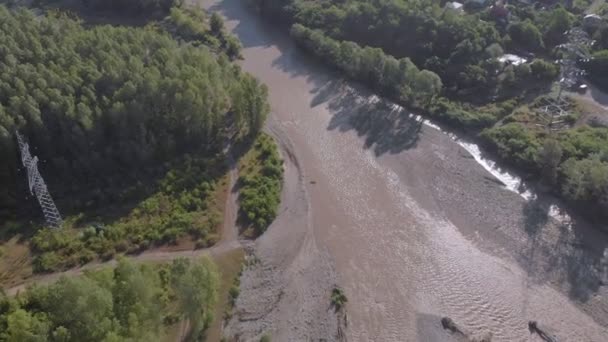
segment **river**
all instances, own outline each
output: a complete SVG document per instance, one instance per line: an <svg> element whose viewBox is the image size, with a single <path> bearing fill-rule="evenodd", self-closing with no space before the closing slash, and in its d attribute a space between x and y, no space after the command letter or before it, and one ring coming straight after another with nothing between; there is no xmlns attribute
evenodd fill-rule
<svg viewBox="0 0 608 342"><path fill-rule="evenodd" d="M315 244L328 251L339 282L348 297L348 324L346 335L350 341L445 341L448 337L440 327L439 317L448 316L474 336L493 334L493 341L538 341L538 336L529 334L527 321L536 320L560 341L608 341L608 235L577 218L560 223L551 199L522 196L495 178L496 172L491 163L481 164L474 145L459 143L449 135L406 114L403 109L382 101L359 87L350 85L333 72L319 65L299 51L281 30L264 23L239 0L205 1L205 6L227 17L227 25L244 44L242 67L268 85L273 119L290 139L306 180Z"/></svg>

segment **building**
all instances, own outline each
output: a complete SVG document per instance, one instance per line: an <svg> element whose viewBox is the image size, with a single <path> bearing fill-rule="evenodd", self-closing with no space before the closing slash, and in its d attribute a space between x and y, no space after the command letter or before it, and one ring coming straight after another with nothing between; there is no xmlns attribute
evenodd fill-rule
<svg viewBox="0 0 608 342"><path fill-rule="evenodd" d="M599 27L602 23L604 19L600 16L596 14L587 14L583 19L583 26L587 29L595 29Z"/></svg>
<svg viewBox="0 0 608 342"><path fill-rule="evenodd" d="M517 66L521 64L527 63L527 59L523 57L512 54L504 54L504 55L498 58L497 60L502 63L506 65L512 65Z"/></svg>
<svg viewBox="0 0 608 342"><path fill-rule="evenodd" d="M457 2L453 1L455 2L450 2L446 3L445 8L460 13L464 12L463 4L459 2Z"/></svg>

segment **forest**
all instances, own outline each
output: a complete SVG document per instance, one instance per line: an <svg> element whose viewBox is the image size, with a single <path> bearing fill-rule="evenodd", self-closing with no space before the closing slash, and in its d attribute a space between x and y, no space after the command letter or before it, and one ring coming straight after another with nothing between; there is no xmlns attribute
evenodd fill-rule
<svg viewBox="0 0 608 342"><path fill-rule="evenodd" d="M100 0L80 0L80 1L84 7L92 9L96 11L110 11L126 15L148 16L159 14L166 14L172 7L181 5L184 1L179 0Z"/></svg>
<svg viewBox="0 0 608 342"><path fill-rule="evenodd" d="M254 155L254 168L242 171L244 196L241 200L251 222L263 231L277 215L282 181L282 163L272 137L259 134L269 110L267 88L232 62L240 56L241 43L225 29L221 16L171 0L89 1L81 1L90 15L100 11L123 24L83 21L71 8L55 7L56 1L40 1L41 5L55 4L39 12L0 5L0 235L0 281L5 288L19 284L34 273L61 271L96 260L103 262L117 257L117 267L85 270L83 275L60 278L50 285L34 285L12 297L0 292L0 341L172 341L180 331L187 334L188 340L198 341L221 334L221 320L238 294L238 274L243 251L231 249L216 259L222 271L209 259L176 259L170 264L136 264L123 257L164 245L169 251L210 247L218 241L229 184L227 153L238 146L234 159L246 154ZM17 132L24 136L39 161L38 166L65 219L60 228L42 227L40 210L28 187L15 138ZM123 23L125 14L147 19L146 25Z"/></svg>
<svg viewBox="0 0 608 342"><path fill-rule="evenodd" d="M573 7L509 4L500 11L494 6L474 6L472 2L465 2L465 12L458 12L445 8L445 0L346 0L340 1L316 0L251 0L260 15L281 26L289 28L292 37L298 45L324 63L342 72L346 77L362 83L383 96L476 137L492 152L505 162L522 170L528 178L537 180L593 218L605 217L608 207L608 155L604 147L608 127L580 124L581 110L575 103L568 104L572 112L562 120L565 128L550 133L539 103L550 93L560 71L555 61L562 57L559 46L567 40L564 33L573 27L582 25L582 14L590 2L575 1ZM590 37L598 42L592 48L593 59L579 61L581 68L588 70L590 80L601 86L605 85L608 71L608 25L605 20L600 26L586 29ZM526 56L527 63L517 64L503 63L498 60L505 52ZM601 6L599 15L608 14L608 6Z"/></svg>
<svg viewBox="0 0 608 342"><path fill-rule="evenodd" d="M180 6L172 2L164 17L152 20L145 26L90 24L63 8L49 8L44 15L35 15L31 10L0 7L0 139L0 237L3 243L19 235L30 251L28 261L34 273L60 271L96 260L108 260L117 255L139 253L151 247L179 245L183 248L206 248L218 242L228 184L226 146L237 146L244 153L253 146L269 111L266 87L231 61L240 57L240 42L226 30L221 16L196 8ZM243 174L251 180L243 189L251 189L245 197L252 221L265 229L275 217L279 203L282 174L281 162L272 138L266 137L259 152L271 157L264 166ZM52 195L65 219L61 229L41 227L42 215L35 197L29 192L26 172L22 166L15 136L16 131L24 136ZM147 1L108 2L107 11L122 11L124 6L140 6ZM6 261L0 268L0 281L14 281L11 261ZM153 7L164 6L165 2L150 1Z"/></svg>
<svg viewBox="0 0 608 342"><path fill-rule="evenodd" d="M3 217L20 214L19 208L29 211L33 203L25 198L25 176L19 166L14 132L19 131L28 140L33 152L40 160L39 167L47 182L50 190L66 211L72 212L130 198L146 189L149 180L157 179L166 173L172 162L187 154L212 157L219 153L227 137L247 139L259 131L268 112L265 87L231 63L224 54L215 54L203 45L180 44L167 33L151 25L143 28L98 26L84 28L81 23L58 12L37 18L27 10L12 11L2 6L0 10L0 39L3 43L0 49L0 204Z"/></svg>
<svg viewBox="0 0 608 342"><path fill-rule="evenodd" d="M0 341L6 342L83 341L162 341L167 335L169 327L185 320L189 322L191 340L199 340L213 319L213 310L218 298L218 289L220 282L217 266L208 258L204 257L198 260L176 259L172 263L159 265L136 264L125 259L118 260L117 267L85 272L82 276L62 277L55 284L34 286L14 297L9 297L0 292Z"/></svg>
<svg viewBox="0 0 608 342"><path fill-rule="evenodd" d="M548 40L547 46L559 43L559 39L549 39L559 32L567 30L571 23L569 17L562 18L565 11L558 9L536 20L541 29L535 26L516 23L507 28L502 28L491 20L479 20L490 14L484 13L462 15L442 8L445 1L433 0L375 0L371 1L349 0L339 2L320 0L253 0L262 15L282 19L284 24L291 25L297 23L312 29L318 29L331 38L341 41L351 41L363 47L380 48L385 53L398 59L409 57L417 67L431 71L439 75L444 86L443 95L476 102L483 102L497 95L504 96L510 93L501 87L501 78L497 75L500 68L492 59L501 55L506 48L518 48L519 38L532 40L536 37L541 40L540 45L544 46L539 30L545 33ZM528 29L533 26L532 35ZM526 85L522 80L518 85ZM510 33L516 38L509 38Z"/></svg>

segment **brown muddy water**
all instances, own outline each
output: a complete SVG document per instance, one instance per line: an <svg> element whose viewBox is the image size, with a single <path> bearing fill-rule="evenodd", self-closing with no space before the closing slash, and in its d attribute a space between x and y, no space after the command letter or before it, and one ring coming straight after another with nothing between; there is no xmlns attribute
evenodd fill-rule
<svg viewBox="0 0 608 342"><path fill-rule="evenodd" d="M306 181L316 245L328 251L339 280L349 299L347 336L350 341L446 341L450 337L440 328L439 317L449 316L473 336L492 334L494 341L540 341L539 337L528 332L527 322L534 319L559 341L608 341L608 236L578 219L561 222L548 213L556 208L550 198L525 198L509 190L450 136L407 116L403 111L342 80L334 73L304 56L281 30L264 23L239 0L203 0L204 5L228 18L227 24L244 44L242 67L268 85L273 118L291 141Z"/></svg>

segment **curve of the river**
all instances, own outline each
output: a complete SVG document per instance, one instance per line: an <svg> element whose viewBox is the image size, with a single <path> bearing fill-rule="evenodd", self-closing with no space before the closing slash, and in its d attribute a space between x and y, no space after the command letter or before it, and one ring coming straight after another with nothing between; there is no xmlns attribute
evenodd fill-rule
<svg viewBox="0 0 608 342"><path fill-rule="evenodd" d="M206 1L205 5L220 12L228 19L227 25L244 43L242 67L268 85L272 114L292 141L301 165L310 181L307 185L312 207L314 232L317 243L328 249L349 299L347 336L353 341L444 341L447 337L440 327L438 317L449 316L474 335L492 334L494 341L534 341L539 338L527 331L528 320L536 320L561 341L608 341L608 309L607 298L608 237L598 229L576 219L566 225L550 217L551 201L532 197L524 198L496 180L496 172L491 163L484 166L476 146L455 141L452 137L405 114L403 109L381 101L364 90L343 81L335 74L304 56L281 30L265 24L246 8L242 0Z"/></svg>

